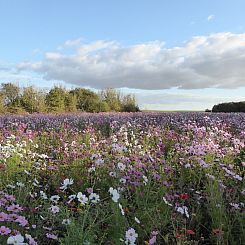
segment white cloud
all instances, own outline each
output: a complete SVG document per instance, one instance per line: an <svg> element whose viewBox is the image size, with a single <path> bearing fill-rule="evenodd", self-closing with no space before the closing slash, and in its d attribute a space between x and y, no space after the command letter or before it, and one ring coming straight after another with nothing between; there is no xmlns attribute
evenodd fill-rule
<svg viewBox="0 0 245 245"><path fill-rule="evenodd" d="M192 38L181 47L166 48L163 42L157 41L128 46L123 46L116 42L111 42L100 40L90 43L82 43L80 39L67 41L63 46L64 50L58 52L49 52L44 55L44 59L38 62L25 62L18 65L18 71L24 70L33 71L42 75L45 80L52 80L63 81L70 84L100 88L110 87L119 88L123 87L152 90L165 89L176 87L183 89L214 88L236 88L245 86L245 33L240 34L224 33L217 33L206 36L197 36ZM69 54L65 53L66 45L73 48Z"/></svg>
<svg viewBox="0 0 245 245"><path fill-rule="evenodd" d="M210 21L214 20L215 16L216 15L211 14L213 15L209 15L207 18L208 21Z"/></svg>

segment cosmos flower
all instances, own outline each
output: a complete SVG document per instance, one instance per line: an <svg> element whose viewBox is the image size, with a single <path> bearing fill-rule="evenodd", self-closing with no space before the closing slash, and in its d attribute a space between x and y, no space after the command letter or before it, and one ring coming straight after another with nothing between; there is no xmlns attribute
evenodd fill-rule
<svg viewBox="0 0 245 245"><path fill-rule="evenodd" d="M24 237L20 234L18 234L14 236L10 236L7 240L7 244L22 245L27 245L27 243L24 243Z"/></svg>
<svg viewBox="0 0 245 245"><path fill-rule="evenodd" d="M87 196L80 192L77 193L77 198L79 202L83 205L87 204L88 202L88 198L86 197Z"/></svg>
<svg viewBox="0 0 245 245"><path fill-rule="evenodd" d="M112 200L115 202L119 202L118 201L120 197L120 195L117 189L113 189L112 187L109 188L109 192L112 196Z"/></svg>
<svg viewBox="0 0 245 245"><path fill-rule="evenodd" d="M126 244L133 245L134 245L138 236L138 235L135 230L134 228L131 228L127 230L125 236L126 242L125 240Z"/></svg>
<svg viewBox="0 0 245 245"><path fill-rule="evenodd" d="M69 187L68 186L72 185L74 182L74 181L72 178L68 179L70 178L66 178L63 182L61 187L60 188L60 189L65 190Z"/></svg>
<svg viewBox="0 0 245 245"><path fill-rule="evenodd" d="M89 200L93 203L95 204L99 202L100 202L100 198L98 194L94 193L91 193L89 196Z"/></svg>

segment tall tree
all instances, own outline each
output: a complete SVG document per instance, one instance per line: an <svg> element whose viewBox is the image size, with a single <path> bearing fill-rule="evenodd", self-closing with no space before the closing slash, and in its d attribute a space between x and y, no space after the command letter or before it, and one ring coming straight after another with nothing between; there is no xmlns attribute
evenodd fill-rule
<svg viewBox="0 0 245 245"><path fill-rule="evenodd" d="M112 88L108 88L103 90L102 90L100 94L101 95L101 99L107 103L112 111L117 111L117 112L122 110L121 97L121 93Z"/></svg>
<svg viewBox="0 0 245 245"><path fill-rule="evenodd" d="M77 88L69 92L76 96L77 98L77 108L82 111L91 112L95 112L99 111L99 107L100 99L98 95L92 91L87 89L81 88Z"/></svg>
<svg viewBox="0 0 245 245"><path fill-rule="evenodd" d="M25 110L26 111L30 113L37 112L44 112L46 108L45 103L45 95L42 91L37 89L32 86L30 86L23 89L23 93L21 97L21 104L22 106Z"/></svg>
<svg viewBox="0 0 245 245"><path fill-rule="evenodd" d="M135 112L139 111L139 107L136 104L136 100L134 95L130 94L123 96L122 101L122 110L126 112Z"/></svg>
<svg viewBox="0 0 245 245"><path fill-rule="evenodd" d="M15 104L19 97L20 90L19 86L16 85L12 83L3 83L1 86L1 92L4 97L4 101L5 105L10 106Z"/></svg>
<svg viewBox="0 0 245 245"><path fill-rule="evenodd" d="M52 112L64 112L65 110L65 101L66 95L67 93L65 89L61 87L55 86L54 88L50 90L48 94L46 96L46 103L48 107L48 110Z"/></svg>
<svg viewBox="0 0 245 245"><path fill-rule="evenodd" d="M65 98L65 103L66 111L73 112L77 111L77 98L76 94L72 94L70 91L69 94L68 92Z"/></svg>

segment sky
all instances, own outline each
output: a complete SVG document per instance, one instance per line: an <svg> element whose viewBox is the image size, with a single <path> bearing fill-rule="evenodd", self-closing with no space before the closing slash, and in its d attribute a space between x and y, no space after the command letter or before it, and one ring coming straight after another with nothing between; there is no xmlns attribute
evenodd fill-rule
<svg viewBox="0 0 245 245"><path fill-rule="evenodd" d="M205 110L220 102L245 100L245 0L239 0L133 0L4 0L0 0L0 83L13 82L23 86L33 85L42 88L50 88L58 84L68 88L81 87L89 88L95 91L109 87L118 89L124 93L134 93L141 109L170 110Z"/></svg>

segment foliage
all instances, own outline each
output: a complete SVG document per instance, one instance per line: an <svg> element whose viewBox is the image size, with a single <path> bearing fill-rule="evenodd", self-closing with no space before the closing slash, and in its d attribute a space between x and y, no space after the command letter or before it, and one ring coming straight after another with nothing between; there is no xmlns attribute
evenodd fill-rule
<svg viewBox="0 0 245 245"><path fill-rule="evenodd" d="M60 86L55 86L46 93L42 90L32 86L21 88L13 83L6 83L1 85L0 94L0 113L5 113L6 111L10 113L29 113L52 112L58 113L83 111L81 112L100 112L119 111L134 112L139 110L134 96L129 94L124 96L114 89L106 89L97 94L89 89L81 88L77 88L70 90L68 90Z"/></svg>
<svg viewBox="0 0 245 245"><path fill-rule="evenodd" d="M223 103L216 105L213 106L212 111L213 112L245 112L245 101L241 101L243 102L235 102Z"/></svg>

